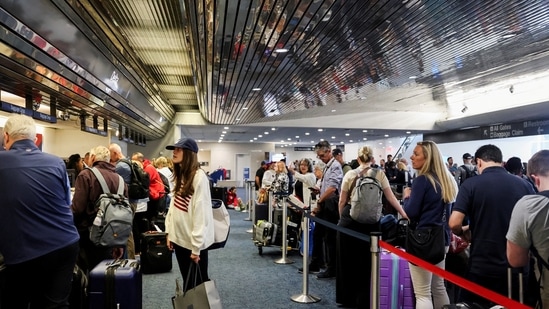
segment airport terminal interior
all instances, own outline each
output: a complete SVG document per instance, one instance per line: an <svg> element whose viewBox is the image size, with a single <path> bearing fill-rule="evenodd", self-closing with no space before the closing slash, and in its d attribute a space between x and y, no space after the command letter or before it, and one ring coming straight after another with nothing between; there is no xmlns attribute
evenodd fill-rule
<svg viewBox="0 0 549 309"><path fill-rule="evenodd" d="M361 145L371 145L379 160L388 154L408 159L415 144L425 138L440 144L446 158L452 156L459 165L462 154L489 143L500 145L506 158L519 155L526 162L535 152L548 146L549 108L549 0L510 1L366 0L47 0L20 1L0 0L0 127L12 113L32 116L40 127L42 150L64 158L74 153L84 154L98 144L119 143L127 156L139 151L149 158L172 155L164 147L181 138L194 138L200 146L199 162L210 174L221 169L232 172L226 183L237 187L249 210L255 196L248 196L246 181L252 179L261 161L275 161L281 156L293 161L302 158L317 159L313 146L323 140L343 150L345 160L352 161ZM280 250L260 256L251 239L248 214L231 210L235 227L228 246L237 240L243 243L212 257L212 277L221 281L219 288L225 308L305 308L289 298L303 289L297 269L302 255L290 253L295 265L274 265ZM171 308L170 298L178 271L175 267L171 273L144 276L144 308ZM322 301L307 306L335 308L335 282L310 279ZM226 271L236 266L243 267L249 264L269 270L260 277L248 270L238 270L242 277ZM255 283L264 282L260 290Z"/></svg>

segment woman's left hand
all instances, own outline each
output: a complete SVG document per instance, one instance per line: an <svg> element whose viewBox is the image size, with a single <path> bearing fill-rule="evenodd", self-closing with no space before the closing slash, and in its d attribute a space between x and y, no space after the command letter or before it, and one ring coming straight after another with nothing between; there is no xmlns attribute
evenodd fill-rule
<svg viewBox="0 0 549 309"><path fill-rule="evenodd" d="M200 257L201 256L197 255L194 254L192 252L190 257L193 262L197 264L198 264L200 260Z"/></svg>

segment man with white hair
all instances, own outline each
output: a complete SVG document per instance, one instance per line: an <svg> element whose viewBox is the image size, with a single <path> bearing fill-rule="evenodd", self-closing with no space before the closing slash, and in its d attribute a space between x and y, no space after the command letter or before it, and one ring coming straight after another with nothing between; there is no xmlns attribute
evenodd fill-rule
<svg viewBox="0 0 549 309"><path fill-rule="evenodd" d="M89 228L97 214L97 210L95 206L96 201L103 192L101 185L91 169L84 169L77 177L75 183L75 190L71 207L73 211L76 225L80 234L80 252L78 262L79 265L85 272L90 271L100 262L105 259L114 258L121 258L123 254L123 248L113 248L98 246L92 243L89 237ZM115 168L110 162L110 153L108 148L104 146L98 146L90 149L90 159L91 167L97 168L105 180L110 192L117 192L120 179L119 175L116 173ZM128 197L128 190L125 184L124 195Z"/></svg>
<svg viewBox="0 0 549 309"><path fill-rule="evenodd" d="M0 193L0 251L4 256L6 266L5 273L6 285L3 289L0 308L67 308L71 285L72 274L78 253L78 242L79 236L74 225L70 205L71 201L69 180L64 161L58 157L43 152L35 145L36 135L36 127L33 119L23 115L15 115L8 118L4 126L3 135L4 151L0 151L0 182L2 186Z"/></svg>

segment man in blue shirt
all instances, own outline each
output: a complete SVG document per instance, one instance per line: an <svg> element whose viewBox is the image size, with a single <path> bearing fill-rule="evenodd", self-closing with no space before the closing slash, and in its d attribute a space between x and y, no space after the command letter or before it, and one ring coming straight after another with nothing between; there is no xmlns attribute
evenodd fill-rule
<svg viewBox="0 0 549 309"><path fill-rule="evenodd" d="M23 115L14 115L9 118L4 127L3 138L5 151L0 152L0 218L0 251L4 256L6 265L5 274L7 284L4 288L1 307L6 308L51 308L68 308L68 300L71 288L72 275L79 249L78 244L79 236L73 221L69 181L64 161L57 157L44 153L35 145L36 135L36 127L33 119Z"/></svg>
<svg viewBox="0 0 549 309"><path fill-rule="evenodd" d="M506 296L508 291L507 282L507 275L508 263L506 255L506 234L508 229L512 211L517 201L527 194L534 194L533 189L528 183L517 177L508 173L502 166L502 151L494 145L484 145L477 150L474 156L480 175L469 179L461 185L449 221L449 225L453 232L459 236L464 235L466 239L471 241L469 268L466 278L491 290ZM491 306L489 301L465 289L462 293L463 300L467 302L475 302L485 307ZM470 224L463 227L463 221L467 215Z"/></svg>

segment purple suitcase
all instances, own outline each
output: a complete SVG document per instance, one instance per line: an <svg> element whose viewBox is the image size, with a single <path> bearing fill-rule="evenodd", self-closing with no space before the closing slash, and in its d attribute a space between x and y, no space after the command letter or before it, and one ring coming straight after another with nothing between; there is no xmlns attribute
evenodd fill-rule
<svg viewBox="0 0 549 309"><path fill-rule="evenodd" d="M142 309L142 275L139 262L137 260L127 259L111 260L105 260L98 264L89 274L89 282L88 291L90 308L97 309L101 308L110 309L122 308Z"/></svg>
<svg viewBox="0 0 549 309"><path fill-rule="evenodd" d="M413 309L415 306L415 298L414 296L408 262L398 256L387 251L381 251L380 256L380 309Z"/></svg>

